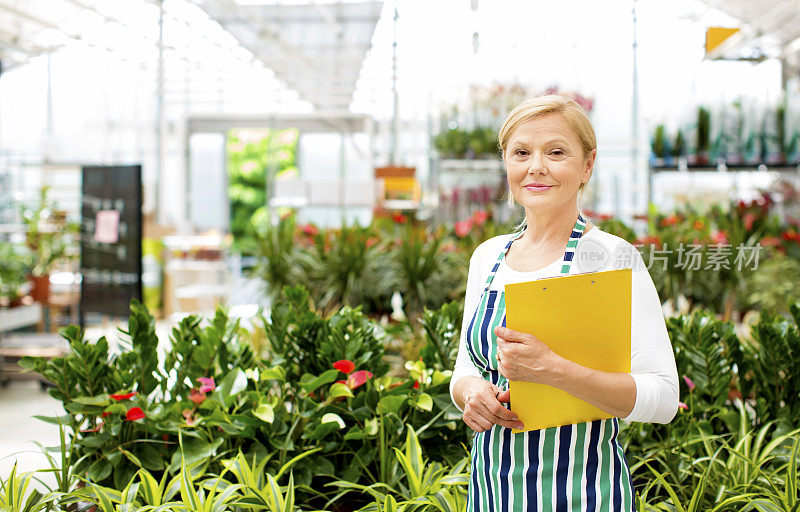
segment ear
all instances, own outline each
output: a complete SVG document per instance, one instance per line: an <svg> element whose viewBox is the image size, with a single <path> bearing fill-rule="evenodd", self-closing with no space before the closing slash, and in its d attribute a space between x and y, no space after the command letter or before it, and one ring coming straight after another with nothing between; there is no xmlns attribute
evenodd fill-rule
<svg viewBox="0 0 800 512"><path fill-rule="evenodd" d="M593 172L593 168L596 156L597 150L593 149L588 157L586 161L584 173L582 180L582 183L587 183L590 179Z"/></svg>

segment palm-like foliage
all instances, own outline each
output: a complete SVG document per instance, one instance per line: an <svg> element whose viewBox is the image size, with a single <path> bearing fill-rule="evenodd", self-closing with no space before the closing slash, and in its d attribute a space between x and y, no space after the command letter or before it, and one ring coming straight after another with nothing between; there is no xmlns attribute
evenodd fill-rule
<svg viewBox="0 0 800 512"><path fill-rule="evenodd" d="M315 237L313 246L309 252L303 252L295 263L302 267L317 305L324 310L329 310L341 305L357 306L371 300L374 295L385 293L387 282L386 264L371 228L357 225L343 227L339 230L330 230Z"/></svg>
<svg viewBox="0 0 800 512"><path fill-rule="evenodd" d="M299 249L295 243L296 221L294 216L290 216L274 224L270 223L255 230L256 236L256 253L259 258L259 263L255 270L255 274L263 280L267 285L266 295L275 300L284 286L298 284L302 277L297 264Z"/></svg>
<svg viewBox="0 0 800 512"><path fill-rule="evenodd" d="M410 318L416 318L424 307L437 307L449 297L456 283L450 281L447 269L452 263L452 253L447 253L442 250L444 238L439 234L430 232L424 229L408 225L403 230L394 250L392 259L393 281L394 289L405 290L404 301Z"/></svg>

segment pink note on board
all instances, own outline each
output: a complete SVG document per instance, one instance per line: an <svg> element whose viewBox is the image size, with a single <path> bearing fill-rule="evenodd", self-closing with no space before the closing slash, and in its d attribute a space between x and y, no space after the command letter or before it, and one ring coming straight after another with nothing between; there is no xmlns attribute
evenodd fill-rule
<svg viewBox="0 0 800 512"><path fill-rule="evenodd" d="M100 243L106 243L113 244L118 242L119 238L119 211L115 210L101 210L96 213L95 225L94 240Z"/></svg>

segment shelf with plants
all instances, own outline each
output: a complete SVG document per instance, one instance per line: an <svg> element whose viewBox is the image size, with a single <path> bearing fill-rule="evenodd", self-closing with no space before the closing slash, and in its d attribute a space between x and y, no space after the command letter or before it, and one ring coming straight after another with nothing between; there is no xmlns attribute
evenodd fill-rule
<svg viewBox="0 0 800 512"><path fill-rule="evenodd" d="M741 99L731 104L708 106L697 106L690 120L684 121L670 131L664 123L657 124L653 130L650 141L650 168L655 169L678 167L715 167L715 162L720 162L730 169L753 169L760 170L762 166L773 167L793 167L800 164L800 98L785 97L776 105L759 104L754 100Z"/></svg>

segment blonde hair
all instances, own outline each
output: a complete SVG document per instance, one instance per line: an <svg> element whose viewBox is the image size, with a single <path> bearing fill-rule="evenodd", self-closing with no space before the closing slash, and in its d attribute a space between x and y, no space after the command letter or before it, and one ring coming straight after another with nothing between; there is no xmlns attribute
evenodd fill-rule
<svg viewBox="0 0 800 512"><path fill-rule="evenodd" d="M528 121L550 114L560 114L567 122L570 127L578 137L586 157L597 148L596 138L594 130L588 115L580 105L570 98L559 95L545 95L527 100L520 104L511 111L504 122L498 134L498 141L502 160L505 161L506 151L510 138L519 126ZM513 207L515 203L511 190L507 190L507 198L509 207ZM585 183L581 183L579 190L582 198Z"/></svg>

